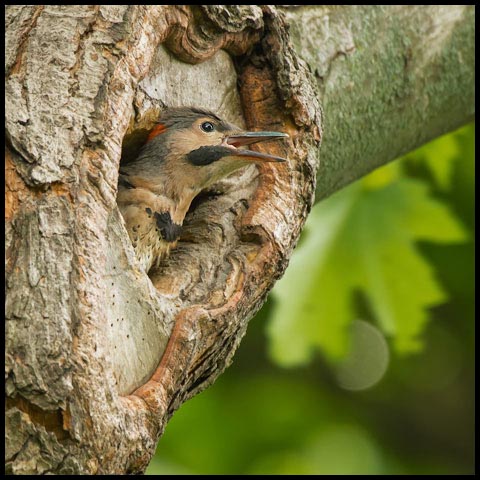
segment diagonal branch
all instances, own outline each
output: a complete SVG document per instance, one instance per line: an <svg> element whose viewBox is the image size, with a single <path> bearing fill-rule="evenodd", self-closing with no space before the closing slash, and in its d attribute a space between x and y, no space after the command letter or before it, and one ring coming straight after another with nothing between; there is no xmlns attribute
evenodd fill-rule
<svg viewBox="0 0 480 480"><path fill-rule="evenodd" d="M323 117L326 123L318 190L321 197L426 140L469 120L473 113L473 25L470 7L452 7L453 21L442 7L316 7L286 8L286 17L270 6L65 6L7 7L6 125L7 129L6 182L7 297L6 306L6 375L8 456L7 471L18 474L61 473L132 473L144 471L168 420L181 403L213 382L228 366L249 322L286 266L314 199ZM200 196L190 210L179 246L151 278L140 272L115 202L119 163L134 155L163 107L198 104L249 128L288 131L291 141L268 148L269 152L290 158L288 164L275 169L267 165L247 169L217 184L215 190ZM303 25L310 25L311 36L305 37Z"/></svg>

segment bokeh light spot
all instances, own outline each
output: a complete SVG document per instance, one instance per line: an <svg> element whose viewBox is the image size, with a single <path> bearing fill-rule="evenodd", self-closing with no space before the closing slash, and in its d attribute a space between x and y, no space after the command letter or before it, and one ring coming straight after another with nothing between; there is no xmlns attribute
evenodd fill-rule
<svg viewBox="0 0 480 480"><path fill-rule="evenodd" d="M362 320L355 320L351 326L351 342L349 351L347 355L336 367L336 376L338 384L343 388L348 390L357 391L364 390L373 386L379 382L385 373L387 369L389 361L389 349L386 341L383 335L376 327Z"/></svg>

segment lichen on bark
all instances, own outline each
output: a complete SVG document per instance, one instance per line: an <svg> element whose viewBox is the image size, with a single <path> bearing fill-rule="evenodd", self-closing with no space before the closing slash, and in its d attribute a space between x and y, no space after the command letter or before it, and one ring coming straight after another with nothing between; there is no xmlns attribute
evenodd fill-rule
<svg viewBox="0 0 480 480"><path fill-rule="evenodd" d="M449 18L442 6L410 7L411 25L406 7L398 7L396 18L390 18L388 7L284 7L286 17L272 6L45 6L8 6L6 13L6 320L7 472L22 474L120 474L144 472L170 416L180 404L212 383L230 362L253 314L259 309L276 279L283 273L314 199L317 170L320 196L324 196L395 155L471 117L473 84L473 27L468 8L454 7L456 18ZM171 257L150 278L140 272L115 202L119 164L135 153L134 135L150 129L163 107L197 103L249 128L287 131L291 140L269 147L269 152L290 158L287 165L247 169L216 185L216 190L197 199L186 220L185 233ZM305 23L312 27L310 37L299 34ZM324 120L326 124L324 149L319 150ZM424 102L420 113L410 112L418 102ZM444 80L440 73L459 68ZM435 48L422 48L422 39L432 44Z"/></svg>

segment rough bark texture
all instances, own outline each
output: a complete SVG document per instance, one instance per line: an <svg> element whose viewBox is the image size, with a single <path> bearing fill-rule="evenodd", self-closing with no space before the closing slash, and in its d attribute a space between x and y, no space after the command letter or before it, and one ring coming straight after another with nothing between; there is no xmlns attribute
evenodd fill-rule
<svg viewBox="0 0 480 480"><path fill-rule="evenodd" d="M283 273L314 198L322 120L319 98L327 105L326 149L322 153L321 196L406 150L469 119L473 111L473 26L471 10L454 7L455 22L439 7L406 11L313 7L285 9L293 30L294 48L283 15L271 6L8 6L6 13L6 128L6 344L6 470L18 474L133 473L145 470L168 419L180 404L212 383L230 362L252 315L260 308L275 280ZM115 202L119 161L128 161L163 107L188 104L205 106L240 124L253 128L288 131L291 140L267 147L269 152L289 157L289 164L246 169L218 184L214 192L200 197L191 208L179 247L151 278L140 272ZM408 72L397 85L397 67L385 68L389 58L400 61ZM312 23L308 46L297 25ZM399 16L393 35L389 18ZM453 120L444 113L451 107ZM345 116L354 111L351 123ZM381 132L387 118L387 132Z"/></svg>

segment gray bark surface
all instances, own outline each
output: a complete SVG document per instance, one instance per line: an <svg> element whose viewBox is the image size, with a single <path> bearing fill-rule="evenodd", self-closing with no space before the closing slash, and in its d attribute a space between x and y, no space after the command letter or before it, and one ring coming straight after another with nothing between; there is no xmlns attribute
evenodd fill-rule
<svg viewBox="0 0 480 480"><path fill-rule="evenodd" d="M452 18L443 6L419 8L325 7L284 8L285 15L268 6L9 6L6 11L6 430L6 472L17 474L120 474L144 472L169 418L180 404L212 383L228 366L249 322L286 266L314 199L317 171L320 198L426 140L468 121L473 116L473 8L452 6ZM131 156L143 131L147 132L164 107L199 104L245 127L289 132L290 141L268 147L268 152L289 157L288 165L251 167L215 185L216 195L204 195L188 215L179 247L150 278L140 271L115 201L119 163ZM325 128L320 103L324 105ZM324 146L319 150L324 129Z"/></svg>
<svg viewBox="0 0 480 480"><path fill-rule="evenodd" d="M428 141L463 125L475 116L475 59L474 55L475 21L475 5L420 5L352 6L328 5L284 9L295 51L307 62L310 71L314 74L325 118L324 133L320 154L321 162L317 177L316 202L378 167L420 146Z"/></svg>

